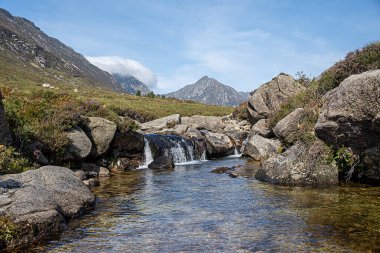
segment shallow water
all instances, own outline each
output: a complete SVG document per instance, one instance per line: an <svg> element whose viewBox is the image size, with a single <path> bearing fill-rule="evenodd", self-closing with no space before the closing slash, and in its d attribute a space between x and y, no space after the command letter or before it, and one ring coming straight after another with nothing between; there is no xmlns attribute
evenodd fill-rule
<svg viewBox="0 0 380 253"><path fill-rule="evenodd" d="M255 252L259 251L268 252L380 252L380 188L344 187L323 190L279 187L269 185L250 178L231 178L227 175L210 173L213 168L224 166L243 165L251 169L257 168L258 164L248 164L247 160L240 158L230 158L183 166L176 166L175 171L153 171L146 169L132 171L116 175L101 182L101 186L96 189L100 202L95 210L63 233L59 239L50 241L44 245L36 247L33 251L70 252Z"/></svg>

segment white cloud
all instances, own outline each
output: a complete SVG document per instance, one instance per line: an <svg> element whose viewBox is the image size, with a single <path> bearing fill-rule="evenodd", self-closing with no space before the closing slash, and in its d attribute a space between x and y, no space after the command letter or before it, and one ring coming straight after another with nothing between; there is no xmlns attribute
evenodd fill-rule
<svg viewBox="0 0 380 253"><path fill-rule="evenodd" d="M86 56L87 60L93 64L101 69L110 73L118 73L118 74L134 76L137 79L142 82L146 85L151 89L155 87L157 83L157 79L155 74L151 70L140 63L134 60L123 58L116 56L108 56L94 57Z"/></svg>

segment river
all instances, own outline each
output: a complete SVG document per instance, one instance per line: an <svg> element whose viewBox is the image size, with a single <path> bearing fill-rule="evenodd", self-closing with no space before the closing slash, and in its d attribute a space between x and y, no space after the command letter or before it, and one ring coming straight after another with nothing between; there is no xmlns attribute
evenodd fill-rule
<svg viewBox="0 0 380 253"><path fill-rule="evenodd" d="M259 252L337 252L380 251L380 188L372 187L347 187L343 186L331 189L311 189L280 187L260 182L251 177L232 178L225 174L209 173L216 167L241 165L249 171L254 170L259 166L243 158L227 158L177 167L172 171L153 171L149 169L141 169L120 173L102 181L100 186L94 191L100 199L96 209L79 221L72 223L59 238L55 238L34 248L35 252L45 251L54 252Z"/></svg>

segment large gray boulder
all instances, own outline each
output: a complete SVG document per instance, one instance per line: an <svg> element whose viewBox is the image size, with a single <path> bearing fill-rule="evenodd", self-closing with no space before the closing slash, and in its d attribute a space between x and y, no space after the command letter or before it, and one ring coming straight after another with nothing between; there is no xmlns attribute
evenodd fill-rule
<svg viewBox="0 0 380 253"><path fill-rule="evenodd" d="M181 123L188 126L189 127L198 129L203 130L201 129L212 131L219 131L223 129L224 128L224 124L221 117L213 116L207 116L193 115L195 116L187 117L183 117L181 121Z"/></svg>
<svg viewBox="0 0 380 253"><path fill-rule="evenodd" d="M206 144L208 155L211 157L219 157L228 155L233 154L233 151L235 146L230 137L225 134L219 133L215 133L205 130L201 130L202 135L204 136L207 141Z"/></svg>
<svg viewBox="0 0 380 253"><path fill-rule="evenodd" d="M4 107L2 101L2 95L0 92L0 144L3 145L7 146L11 144L12 140L11 132L6 118Z"/></svg>
<svg viewBox="0 0 380 253"><path fill-rule="evenodd" d="M181 117L179 114L175 114L169 116L158 119L152 121L146 122L141 124L140 129L143 131L149 131L153 132L156 131L161 130L168 127L170 124L176 125L181 123Z"/></svg>
<svg viewBox="0 0 380 253"><path fill-rule="evenodd" d="M279 110L281 106L290 98L305 90L305 87L295 81L295 80L292 76L282 73L277 76L269 82L264 84L256 90L251 93L251 96L248 102L248 110L250 117L251 123L254 124L261 119L265 119Z"/></svg>
<svg viewBox="0 0 380 253"><path fill-rule="evenodd" d="M266 119L262 119L258 121L257 121L252 127L250 132L252 136L257 134L267 138L274 134L272 132L272 131L268 125L268 120Z"/></svg>
<svg viewBox="0 0 380 253"><path fill-rule="evenodd" d="M260 169L255 174L256 179L278 185L295 186L320 187L326 187L338 185L338 170L334 163L328 162L327 159L329 150L323 142L319 140L317 140L309 146L299 141L283 153L271 157L265 161Z"/></svg>
<svg viewBox="0 0 380 253"><path fill-rule="evenodd" d="M326 93L324 97L323 107L319 116L315 129L316 135L326 143L333 145L337 148L343 146L352 148L355 152L362 153L368 149L379 145L380 135L380 70L374 70L365 72L361 74L351 76L347 78L336 88Z"/></svg>
<svg viewBox="0 0 380 253"><path fill-rule="evenodd" d="M74 128L66 132L69 143L65 159L82 159L87 157L90 153L92 148L92 144L91 141L86 134L81 128L77 127Z"/></svg>
<svg viewBox="0 0 380 253"><path fill-rule="evenodd" d="M90 156L94 157L98 157L106 153L109 149L111 143L115 135L117 128L116 124L114 122L98 117L88 117L88 122L86 122L84 130L90 139L92 143L92 147L91 151Z"/></svg>
<svg viewBox="0 0 380 253"><path fill-rule="evenodd" d="M18 174L0 177L0 216L6 216L17 226L18 236L12 242L6 242L6 246L10 247L29 243L37 241L42 238L60 232L67 220L78 217L95 205L95 196L80 180L72 171L64 167L50 166L46 166L38 169Z"/></svg>
<svg viewBox="0 0 380 253"><path fill-rule="evenodd" d="M243 154L250 157L255 160L260 161L264 160L277 153L281 145L280 141L279 141L275 139L268 139L256 134L249 136L247 141L243 148Z"/></svg>
<svg viewBox="0 0 380 253"><path fill-rule="evenodd" d="M306 115L306 111L302 108L297 108L292 112L277 123L275 127L274 126L273 131L277 138L278 138L283 142L285 143L290 144L297 140L297 132L299 131L302 121Z"/></svg>

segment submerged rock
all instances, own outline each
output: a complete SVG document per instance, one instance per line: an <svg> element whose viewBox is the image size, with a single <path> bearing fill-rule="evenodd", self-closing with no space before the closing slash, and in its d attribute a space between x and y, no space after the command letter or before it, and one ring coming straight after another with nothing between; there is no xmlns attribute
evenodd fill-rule
<svg viewBox="0 0 380 253"><path fill-rule="evenodd" d="M299 141L283 153L275 155L264 161L262 167L256 172L255 178L265 182L269 182L273 184L291 186L325 187L334 186L338 184L338 171L336 166L331 161L327 161L329 149L321 140L317 140L309 146Z"/></svg>
<svg viewBox="0 0 380 253"><path fill-rule="evenodd" d="M153 162L148 165L149 170L150 169L159 170L170 170L174 168L174 165L173 160L166 156L161 156L157 158L156 158Z"/></svg>
<svg viewBox="0 0 380 253"><path fill-rule="evenodd" d="M25 172L20 174L12 175L7 175L0 178L0 189L2 189L0 196L0 215L7 216L16 224L18 232L18 237L10 242L5 246L12 247L22 245L33 242L50 235L60 232L68 219L76 218L94 206L95 202L95 196L80 180L71 170L63 167L51 166L44 166L39 169Z"/></svg>

